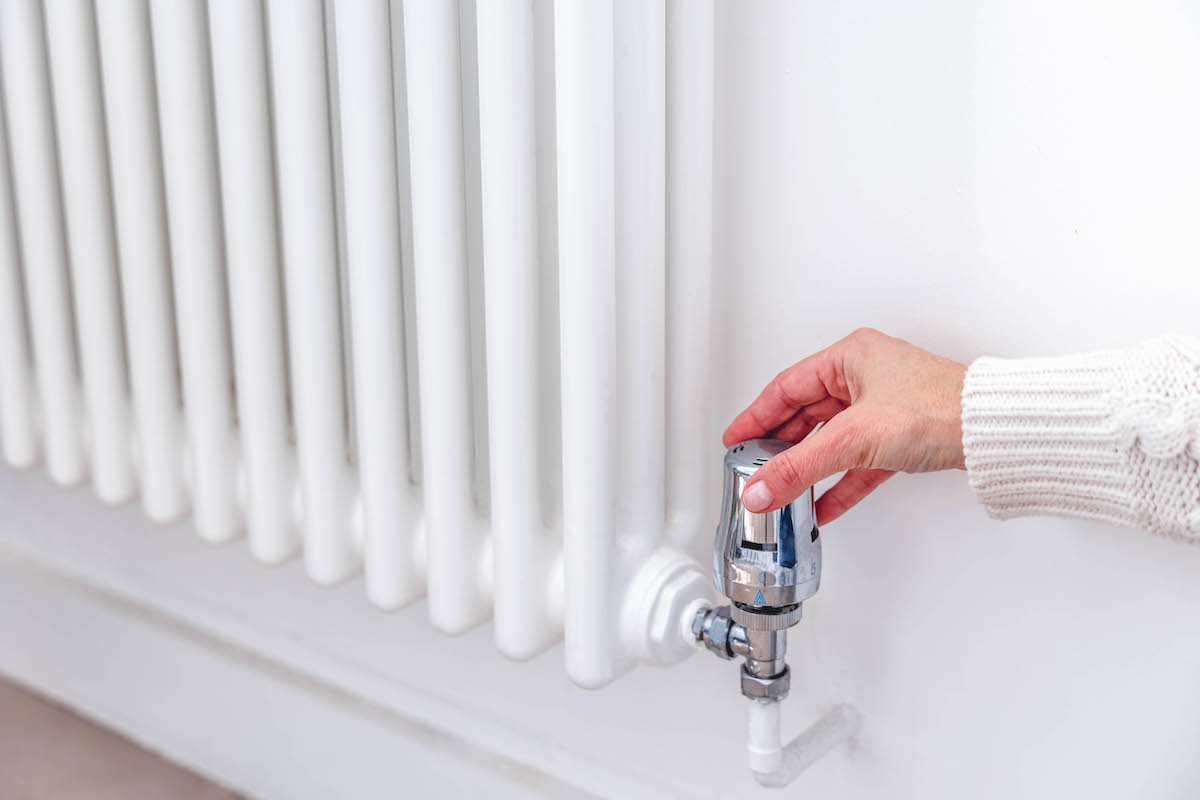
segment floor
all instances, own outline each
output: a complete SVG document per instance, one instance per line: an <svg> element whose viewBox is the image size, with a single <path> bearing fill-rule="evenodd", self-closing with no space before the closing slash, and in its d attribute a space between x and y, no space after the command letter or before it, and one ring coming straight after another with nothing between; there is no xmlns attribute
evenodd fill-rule
<svg viewBox="0 0 1200 800"><path fill-rule="evenodd" d="M239 796L145 749L123 737L0 678L0 798L7 800L152 800L234 800Z"/></svg>

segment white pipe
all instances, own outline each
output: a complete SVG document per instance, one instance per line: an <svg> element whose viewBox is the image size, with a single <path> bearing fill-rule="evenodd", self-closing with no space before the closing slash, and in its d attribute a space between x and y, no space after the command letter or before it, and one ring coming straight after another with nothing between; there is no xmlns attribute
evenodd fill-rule
<svg viewBox="0 0 1200 800"><path fill-rule="evenodd" d="M260 0L210 0L208 5L211 33L214 88L229 279L238 411L247 482L246 510L248 543L252 552L261 562L278 563L293 555L298 544L292 511L294 471L289 445L283 312L271 142L263 9Z"/></svg>
<svg viewBox="0 0 1200 800"><path fill-rule="evenodd" d="M633 553L643 554L662 539L666 515L663 503L666 477L665 344L665 132L664 109L666 101L665 0L617 0L614 11L615 67L615 141L617 305L622 320L617 330L619 449L620 486L618 490L620 521L625 546Z"/></svg>
<svg viewBox="0 0 1200 800"><path fill-rule="evenodd" d="M140 461L139 468L143 508L151 519L161 522L173 521L186 512L188 504L180 452L182 437L174 327L170 306L170 275L149 22L145 0L97 0L96 7L123 304L133 409Z"/></svg>
<svg viewBox="0 0 1200 800"><path fill-rule="evenodd" d="M782 764L781 701L773 701L751 700L749 708L749 720L747 744L748 763L751 770L757 774L777 772Z"/></svg>
<svg viewBox="0 0 1200 800"><path fill-rule="evenodd" d="M3 107L0 102L0 443L4 460L12 467L28 468L38 457L38 442L35 428L33 379L29 361L29 342L25 323L20 271L20 262Z"/></svg>
<svg viewBox="0 0 1200 800"><path fill-rule="evenodd" d="M788 785L810 766L839 745L857 734L861 726L861 714L852 706L843 704L835 707L785 746L781 744L780 719L780 702L751 701L749 720L748 759L755 780L763 786L778 788Z"/></svg>
<svg viewBox="0 0 1200 800"><path fill-rule="evenodd" d="M167 203L184 395L185 419L188 427L195 525L202 537L216 543L238 535L243 524L238 499L238 449L233 423L234 412L217 160L204 9L200 0L151 0L151 16L162 135Z"/></svg>
<svg viewBox="0 0 1200 800"><path fill-rule="evenodd" d="M131 454L131 421L125 393L125 368L118 292L116 254L107 153L105 145L94 10L91 3L78 0L46 0L44 10L54 98L75 311L84 397L89 430L92 480L98 496L110 503L127 501L137 489Z"/></svg>
<svg viewBox="0 0 1200 800"><path fill-rule="evenodd" d="M321 0L270 0L268 9L281 227L291 365L292 394L302 499L306 566L309 574L326 583L342 580L358 567L350 540L351 477L346 453L345 404L338 255L331 148L331 129L326 70L324 15Z"/></svg>
<svg viewBox="0 0 1200 800"><path fill-rule="evenodd" d="M362 495L368 595L376 605L393 609L414 599L422 590L414 543L418 513L408 481L407 392L405 380L400 235L395 151L389 9L386 0L345 0L334 5L342 163L344 186L346 251L349 280L354 372L358 458Z"/></svg>
<svg viewBox="0 0 1200 800"><path fill-rule="evenodd" d="M707 438L696 434L709 429L709 376L712 285L713 42L714 38L713 0L668 0L667 96L667 342L667 407L673 410L667 422L667 458L672 467L666 481L667 508L670 516L669 535L672 543L686 550L708 529L709 485L706 481L719 461Z"/></svg>
<svg viewBox="0 0 1200 800"><path fill-rule="evenodd" d="M613 435L617 424L616 377L613 30L613 3L593 0L563 0L554 9L555 34L563 449L563 478L566 666L571 679L585 687L597 687L613 679L627 666L619 639L614 611L618 556L614 514L618 447Z"/></svg>
<svg viewBox="0 0 1200 800"><path fill-rule="evenodd" d="M428 545L429 612L434 625L445 632L462 632L486 618L490 609L488 587L462 576L477 574L483 555L484 529L475 516L472 493L473 451L468 299L460 53L458 4L441 0L413 0L404 4L404 34L408 114L421 419L422 459Z"/></svg>
<svg viewBox="0 0 1200 800"><path fill-rule="evenodd" d="M36 380L40 397L45 464L51 478L61 484L73 484L83 479L87 468L80 423L80 405L76 386L75 357L60 188L41 7L37 0L6 0L0 4L0 44L12 172L20 233Z"/></svg>
<svg viewBox="0 0 1200 800"><path fill-rule="evenodd" d="M476 3L479 94L482 227L486 319L492 525L495 561L495 637L498 648L512 658L529 658L556 641L559 631L544 596L558 548L542 524L540 440L545 436L541 403L540 276L538 252L537 139L535 131L534 13L532 0L502 0Z"/></svg>

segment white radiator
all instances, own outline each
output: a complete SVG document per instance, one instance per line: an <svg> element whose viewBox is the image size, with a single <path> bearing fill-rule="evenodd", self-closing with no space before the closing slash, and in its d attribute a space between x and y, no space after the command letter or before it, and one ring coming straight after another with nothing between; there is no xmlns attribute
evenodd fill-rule
<svg viewBox="0 0 1200 800"><path fill-rule="evenodd" d="M329 585L363 572L371 603L392 610L426 595L433 625L454 634L493 617L499 650L526 659L565 637L567 671L580 685L601 686L637 662L670 663L689 652L684 620L709 591L706 573L685 553L703 547L709 533L707 481L713 469L706 414L711 293L712 2L695 1L371 0L94 0L3 0L0 5L3 105L0 145L0 434L6 463L23 469L40 463L57 484L89 482L108 504L139 499L149 517L162 523L190 515L200 536L217 544L245 534L255 558L274 564L302 554L311 579Z"/></svg>

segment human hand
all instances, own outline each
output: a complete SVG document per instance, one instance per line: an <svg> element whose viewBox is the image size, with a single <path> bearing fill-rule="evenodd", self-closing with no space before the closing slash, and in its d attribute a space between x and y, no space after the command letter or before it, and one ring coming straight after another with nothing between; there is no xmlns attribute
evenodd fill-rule
<svg viewBox="0 0 1200 800"><path fill-rule="evenodd" d="M964 467L961 421L961 395L966 366L865 327L781 372L767 385L755 401L735 418L722 437L726 447L747 439L769 437L798 443L761 466L743 490L742 500L748 510L761 514L784 506L820 480L845 470L846 474L816 501L817 524L825 524L842 515L896 472L924 472Z"/></svg>

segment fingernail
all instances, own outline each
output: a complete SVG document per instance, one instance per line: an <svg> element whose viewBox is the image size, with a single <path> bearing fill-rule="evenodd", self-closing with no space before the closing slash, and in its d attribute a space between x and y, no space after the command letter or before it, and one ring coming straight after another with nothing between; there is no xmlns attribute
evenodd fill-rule
<svg viewBox="0 0 1200 800"><path fill-rule="evenodd" d="M772 503L774 499L771 491L764 481L760 480L746 488L742 495L742 502L749 511L757 513L766 510Z"/></svg>

